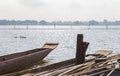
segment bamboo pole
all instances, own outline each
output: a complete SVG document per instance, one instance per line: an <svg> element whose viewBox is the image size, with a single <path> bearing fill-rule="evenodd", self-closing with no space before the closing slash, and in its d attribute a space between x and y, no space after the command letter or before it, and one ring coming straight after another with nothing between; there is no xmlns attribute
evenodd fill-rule
<svg viewBox="0 0 120 76"><path fill-rule="evenodd" d="M110 76L115 70L116 69L112 69L107 75L108 76Z"/></svg>

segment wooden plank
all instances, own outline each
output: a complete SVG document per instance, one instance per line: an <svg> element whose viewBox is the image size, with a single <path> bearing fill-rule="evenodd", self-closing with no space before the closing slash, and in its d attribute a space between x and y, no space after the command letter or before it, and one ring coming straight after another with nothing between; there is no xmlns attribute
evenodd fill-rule
<svg viewBox="0 0 120 76"><path fill-rule="evenodd" d="M45 48L53 49L57 47L59 43L44 43L46 44L42 47Z"/></svg>
<svg viewBox="0 0 120 76"><path fill-rule="evenodd" d="M95 54L100 54L106 56L110 55L112 52L111 50L99 50L95 51Z"/></svg>
<svg viewBox="0 0 120 76"><path fill-rule="evenodd" d="M96 58L95 61L97 63L102 62L107 60L107 58Z"/></svg>

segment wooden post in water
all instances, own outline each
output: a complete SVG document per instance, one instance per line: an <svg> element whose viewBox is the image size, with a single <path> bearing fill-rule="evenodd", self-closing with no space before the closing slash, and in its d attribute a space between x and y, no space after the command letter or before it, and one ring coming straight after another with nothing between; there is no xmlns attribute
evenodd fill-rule
<svg viewBox="0 0 120 76"><path fill-rule="evenodd" d="M54 29L56 29L56 24L54 24Z"/></svg>
<svg viewBox="0 0 120 76"><path fill-rule="evenodd" d="M15 24L13 28L15 31Z"/></svg>
<svg viewBox="0 0 120 76"><path fill-rule="evenodd" d="M106 24L106 30L108 30L108 24Z"/></svg>
<svg viewBox="0 0 120 76"><path fill-rule="evenodd" d="M78 34L77 37L77 41L76 54L76 64L75 62L76 65L81 64L85 62L85 56L87 48L89 44L88 42L83 42L83 34Z"/></svg>
<svg viewBox="0 0 120 76"><path fill-rule="evenodd" d="M28 25L27 23L26 29L28 30Z"/></svg>
<svg viewBox="0 0 120 76"><path fill-rule="evenodd" d="M90 21L88 24L88 29L90 29Z"/></svg>

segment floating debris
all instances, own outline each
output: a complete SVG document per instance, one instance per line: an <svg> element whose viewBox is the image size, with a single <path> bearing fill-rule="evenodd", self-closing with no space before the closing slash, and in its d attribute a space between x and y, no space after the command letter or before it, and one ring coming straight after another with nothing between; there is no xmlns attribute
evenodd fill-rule
<svg viewBox="0 0 120 76"><path fill-rule="evenodd" d="M26 38L26 36L24 36L20 35L20 38Z"/></svg>
<svg viewBox="0 0 120 76"><path fill-rule="evenodd" d="M28 37L21 35L20 35L21 36L16 36L13 38L17 38L24 39Z"/></svg>
<svg viewBox="0 0 120 76"><path fill-rule="evenodd" d="M14 38L18 38L16 35Z"/></svg>

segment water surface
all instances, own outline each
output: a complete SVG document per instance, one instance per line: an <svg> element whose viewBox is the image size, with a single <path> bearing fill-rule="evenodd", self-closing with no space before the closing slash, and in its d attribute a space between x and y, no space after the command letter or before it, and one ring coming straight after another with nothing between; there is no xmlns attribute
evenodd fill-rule
<svg viewBox="0 0 120 76"><path fill-rule="evenodd" d="M34 49L37 48L42 47L43 44L47 42L58 42L59 44L59 46L46 57L45 60L49 61L48 65L49 64L61 61L72 58L76 57L75 56L76 46L76 42L77 34L83 34L84 36L84 41L86 41L90 43L89 47L88 48L87 53L93 53L97 50L113 50L113 53L118 54L116 53L120 53L120 31L118 30L85 30L74 30L70 29L68 30L0 30L0 56L17 52L25 51L30 49ZM24 36L27 38L20 38L20 36Z"/></svg>

